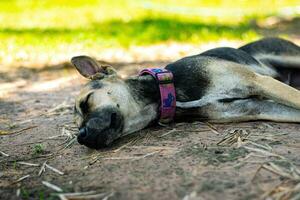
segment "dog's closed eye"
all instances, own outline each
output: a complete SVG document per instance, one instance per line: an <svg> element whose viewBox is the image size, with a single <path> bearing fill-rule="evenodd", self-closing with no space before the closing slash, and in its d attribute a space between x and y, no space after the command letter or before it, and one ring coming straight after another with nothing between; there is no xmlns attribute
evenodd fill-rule
<svg viewBox="0 0 300 200"><path fill-rule="evenodd" d="M93 93L89 93L85 99L81 101L79 105L82 112L82 114L84 114L88 113L89 109L89 100Z"/></svg>

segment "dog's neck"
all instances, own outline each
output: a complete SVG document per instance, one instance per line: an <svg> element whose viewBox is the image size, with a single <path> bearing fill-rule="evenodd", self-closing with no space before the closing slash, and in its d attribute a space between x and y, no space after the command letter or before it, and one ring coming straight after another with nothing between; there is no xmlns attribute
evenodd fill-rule
<svg viewBox="0 0 300 200"><path fill-rule="evenodd" d="M158 119L159 113L160 91L157 82L149 75L144 76L139 76L131 77L125 80L129 90L135 100L137 104L140 108L139 112L132 116L127 116L130 118L129 122L123 131L125 135L144 128L153 122Z"/></svg>
<svg viewBox="0 0 300 200"><path fill-rule="evenodd" d="M155 110L156 114L155 118L157 119L160 113L159 112L160 94L159 86L156 80L150 75L145 75L143 76L137 76L131 77L125 80L125 81L128 86L134 98L144 109L144 113L147 115L151 113ZM176 107L176 120L180 120L184 121L189 120L200 119L198 115L199 110L194 108L195 109L191 109ZM176 89L178 97L184 99L188 99L188 97L184 92L180 92L180 88L181 84L179 85L177 84L178 87ZM149 122L152 120L144 120ZM205 119L207 118L201 118L201 120Z"/></svg>
<svg viewBox="0 0 300 200"><path fill-rule="evenodd" d="M151 104L158 104L160 100L160 93L159 86L154 78L150 75L147 75L143 76L137 76L131 77L124 81L128 84L129 89L130 89L133 96L138 102L140 105L145 106Z"/></svg>

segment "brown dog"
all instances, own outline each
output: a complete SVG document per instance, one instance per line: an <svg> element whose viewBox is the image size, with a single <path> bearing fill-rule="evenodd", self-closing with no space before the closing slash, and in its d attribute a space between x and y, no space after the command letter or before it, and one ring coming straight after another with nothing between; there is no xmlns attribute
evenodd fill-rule
<svg viewBox="0 0 300 200"><path fill-rule="evenodd" d="M165 67L173 74L176 93L176 118L194 118L216 122L233 122L255 120L269 120L281 122L300 122L300 91L294 88L300 85L300 47L288 41L277 38L267 38L244 46L238 49L228 48L216 48L194 56L186 57L168 65ZM92 148L98 148L109 145L116 139L144 128L159 118L160 94L158 84L152 76L134 76L127 79L120 78L112 67L105 63L101 63L87 56L72 57L72 63L83 76L91 80L82 90L76 100L75 111L75 116L80 132L78 139L80 143Z"/></svg>

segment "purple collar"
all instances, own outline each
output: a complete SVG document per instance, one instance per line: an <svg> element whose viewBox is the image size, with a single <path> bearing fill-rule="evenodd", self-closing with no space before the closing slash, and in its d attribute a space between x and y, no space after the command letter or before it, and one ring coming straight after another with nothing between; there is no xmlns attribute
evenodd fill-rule
<svg viewBox="0 0 300 200"><path fill-rule="evenodd" d="M172 121L175 115L176 101L175 88L173 82L173 73L165 69L157 68L147 68L140 71L139 76L143 75L150 74L157 82L159 86L161 99L160 106L160 115L159 122L162 123L168 123Z"/></svg>

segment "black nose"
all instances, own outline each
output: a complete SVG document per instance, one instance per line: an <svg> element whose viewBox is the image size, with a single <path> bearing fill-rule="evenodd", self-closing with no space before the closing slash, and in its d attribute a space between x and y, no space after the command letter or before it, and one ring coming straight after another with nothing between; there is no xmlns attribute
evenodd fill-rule
<svg viewBox="0 0 300 200"><path fill-rule="evenodd" d="M86 127L81 128L79 130L79 134L77 138L78 138L78 142L81 144L85 143L84 142L84 140L87 136L87 132Z"/></svg>
<svg viewBox="0 0 300 200"><path fill-rule="evenodd" d="M79 133L80 137L84 137L83 138L87 136L86 128L84 127L83 129L82 127L79 131Z"/></svg>

